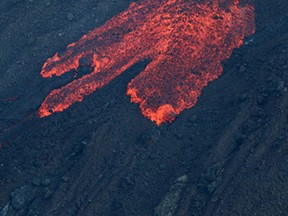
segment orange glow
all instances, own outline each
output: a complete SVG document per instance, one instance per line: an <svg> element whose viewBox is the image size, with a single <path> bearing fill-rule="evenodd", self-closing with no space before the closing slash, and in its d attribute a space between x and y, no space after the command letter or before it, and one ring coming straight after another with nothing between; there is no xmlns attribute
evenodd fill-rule
<svg viewBox="0 0 288 216"><path fill-rule="evenodd" d="M127 93L131 98L131 102L139 104L142 114L159 125L164 122L172 122L177 114L195 105L202 90L210 82L216 79L222 72L221 61L230 57L234 49L239 47L243 42L244 37L253 34L255 30L254 21L254 8L250 5L240 5L238 0L216 0L197 3L190 0L141 0L136 3L131 3L128 9L117 15L108 21L102 26L93 30L84 36L77 42L70 44L64 54L60 56L57 52L53 57L48 59L43 66L41 73L43 77L48 78L61 75L72 70L78 70L80 59L85 58L91 61L92 72L77 79L63 87L52 90L43 102L39 110L39 117L48 116L55 112L61 112L73 104L82 101L84 97L91 94L108 83L136 63L144 59L150 59L151 61L142 72L128 83Z"/></svg>

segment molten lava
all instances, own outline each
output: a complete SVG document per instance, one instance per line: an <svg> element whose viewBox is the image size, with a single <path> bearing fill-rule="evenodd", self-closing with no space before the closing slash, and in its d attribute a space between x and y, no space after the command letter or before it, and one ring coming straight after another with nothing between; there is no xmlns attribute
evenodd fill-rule
<svg viewBox="0 0 288 216"><path fill-rule="evenodd" d="M108 21L102 26L93 30L84 36L77 42L70 44L61 56L57 53L46 61L42 69L41 74L45 79L54 76L60 76L64 73L78 69L81 64L81 59L88 61L92 72L74 80L65 86L51 91L42 104L39 110L39 116L44 117L56 112L61 112L73 104L82 101L84 97L91 94L106 85L112 80L134 64L145 59L151 60L144 70L128 84L127 95L131 95L131 101L139 104L142 114L158 124L165 122L170 122L174 120L175 116L185 109L193 107L203 88L210 82L216 79L222 72L221 61L230 57L233 50L241 45L245 36L253 34L255 30L254 21L254 6L240 4L238 0L214 0L198 2L191 0L142 0L130 4L129 8Z"/></svg>

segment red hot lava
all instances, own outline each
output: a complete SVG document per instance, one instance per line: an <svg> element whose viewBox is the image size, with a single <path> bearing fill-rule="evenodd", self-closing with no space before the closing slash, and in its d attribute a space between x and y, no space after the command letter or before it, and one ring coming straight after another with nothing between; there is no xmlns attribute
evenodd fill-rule
<svg viewBox="0 0 288 216"><path fill-rule="evenodd" d="M93 30L84 36L77 42L70 44L62 56L57 53L46 61L40 74L45 78L61 75L72 70L78 70L80 59L84 58L89 60L93 69L91 73L73 81L65 86L51 91L42 104L39 110L39 117L48 116L55 112L61 112L73 104L82 101L84 97L91 94L106 85L112 80L134 64L145 59L152 60L141 73L128 83L127 95L131 96L131 101L139 104L142 114L158 124L165 122L170 122L174 120L175 116L184 110L194 106L203 88L210 82L216 79L222 72L221 61L230 57L233 50L241 45L245 36L253 34L255 30L254 21L254 8L250 5L239 4L239 0L211 0L200 3L184 0L141 0L136 3L131 3L128 9L109 20L102 26Z"/></svg>

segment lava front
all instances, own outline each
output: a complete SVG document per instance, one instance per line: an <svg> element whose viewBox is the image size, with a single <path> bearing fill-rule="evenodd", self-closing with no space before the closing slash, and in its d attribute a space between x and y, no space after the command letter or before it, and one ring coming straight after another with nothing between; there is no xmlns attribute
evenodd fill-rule
<svg viewBox="0 0 288 216"><path fill-rule="evenodd" d="M139 104L142 114L159 125L164 122L170 122L185 109L191 108L195 105L202 90L209 83L221 75L222 71L221 61L230 57L234 48L238 48L243 42L244 37L253 34L255 30L254 19L254 6L240 4L238 0L219 0L196 2L184 0L141 0L136 3L131 3L128 9L115 16L100 27L96 28L85 35L78 41L67 46L66 50L61 56L57 53L46 61L42 68L41 74L45 79L54 76L60 76L65 73L77 70L81 64L81 59L87 59L92 72L83 76L58 89L52 90L42 103L38 113L40 117L48 116L56 112L61 112L76 102L81 102L85 96L89 95L106 85L116 77L138 62L145 59L151 60L143 71L128 83L127 93L131 98L131 102Z"/></svg>

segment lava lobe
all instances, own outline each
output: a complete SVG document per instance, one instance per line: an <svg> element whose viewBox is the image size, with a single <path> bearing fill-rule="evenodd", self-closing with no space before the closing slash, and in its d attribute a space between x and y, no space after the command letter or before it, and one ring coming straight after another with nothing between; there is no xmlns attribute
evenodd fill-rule
<svg viewBox="0 0 288 216"><path fill-rule="evenodd" d="M131 102L139 104L142 114L159 125L164 122L170 122L174 120L176 115L189 108L194 106L203 88L210 82L216 79L222 72L221 61L230 57L233 49L238 48L243 42L244 37L253 34L255 30L254 19L254 9L252 5L239 4L239 0L214 0L198 2L190 0L140 0L130 4L129 8L114 17L101 26L89 32L78 41L67 46L66 50L61 56L57 53L46 61L42 68L41 75L45 78L51 78L79 68L81 59L88 59L90 63L91 73L85 75L58 89L52 90L42 103L38 113L40 117L48 116L56 112L61 112L76 102L81 102L85 96L89 95L106 85L112 80L134 64L145 59L151 60L144 70L128 83L127 93L131 98Z"/></svg>

